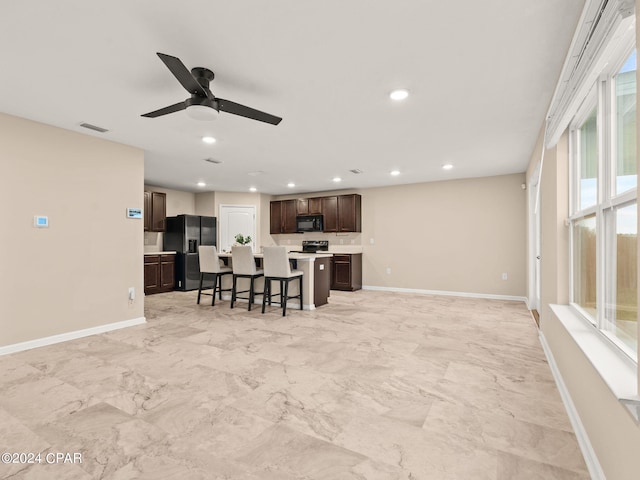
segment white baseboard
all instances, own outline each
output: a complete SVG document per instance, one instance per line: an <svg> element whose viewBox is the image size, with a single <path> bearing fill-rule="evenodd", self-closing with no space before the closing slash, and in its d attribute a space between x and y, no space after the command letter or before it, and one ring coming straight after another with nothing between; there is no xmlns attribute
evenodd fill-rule
<svg viewBox="0 0 640 480"><path fill-rule="evenodd" d="M363 290L386 291L392 292L409 293L426 294L431 295L452 296L472 298L493 299L500 300L521 301L526 303L527 299L523 296L513 296L505 295L487 294L463 292L443 291L435 290L415 289L391 287L371 286L365 286L362 287Z"/></svg>
<svg viewBox="0 0 640 480"><path fill-rule="evenodd" d="M65 333L46 337L27 341L15 344L0 347L0 356L40 347L54 344L89 336L138 325L146 323L145 317L138 318L102 325L85 329Z"/></svg>
<svg viewBox="0 0 640 480"><path fill-rule="evenodd" d="M546 357L560 394L562 400L568 415L590 475L593 480L607 480L591 444L588 436L562 377L549 346L541 329L539 332L539 339Z"/></svg>

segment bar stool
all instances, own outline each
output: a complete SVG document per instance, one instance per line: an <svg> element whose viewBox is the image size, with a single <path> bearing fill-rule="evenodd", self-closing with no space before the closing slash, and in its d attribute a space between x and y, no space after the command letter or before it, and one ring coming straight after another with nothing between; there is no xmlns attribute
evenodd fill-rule
<svg viewBox="0 0 640 480"><path fill-rule="evenodd" d="M264 292L255 292L255 279L263 276L263 270L256 268L255 260L251 246L232 246L232 258L233 280L231 304L232 309L237 298L247 299L249 302L247 311L251 311L255 296L255 294L263 295ZM250 285L248 290L237 291L237 278L246 278L250 279ZM238 297L237 293L248 293L250 297Z"/></svg>
<svg viewBox="0 0 640 480"><path fill-rule="evenodd" d="M207 293L202 293L203 286L203 282L205 275L213 275L213 283L212 306L215 306L215 293L219 292L219 299L222 300L222 291L231 291L231 289L222 289L222 279L224 275L232 274L232 269L223 265L219 257L215 246L198 246L199 255L200 275L200 280L197 300L197 304L200 304L201 295L211 295Z"/></svg>
<svg viewBox="0 0 640 480"><path fill-rule="evenodd" d="M300 310L303 310L303 272L299 270L291 270L290 264L287 254L286 247L264 247L263 265L264 269L265 282L262 306L262 313L265 313L265 303L272 304L272 296L276 295L280 295L280 304L283 310L282 316L286 316L286 304L289 299L300 298ZM299 295L288 296L289 284L294 279L299 279ZM275 280L280 282L280 293L271 294L271 282Z"/></svg>

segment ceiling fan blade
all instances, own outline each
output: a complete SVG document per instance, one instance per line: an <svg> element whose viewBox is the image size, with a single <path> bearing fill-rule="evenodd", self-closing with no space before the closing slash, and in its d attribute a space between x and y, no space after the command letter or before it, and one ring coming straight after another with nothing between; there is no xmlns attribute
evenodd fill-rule
<svg viewBox="0 0 640 480"><path fill-rule="evenodd" d="M172 113L186 109L186 103L183 101L173 105L154 111L141 115L143 117L153 118Z"/></svg>
<svg viewBox="0 0 640 480"><path fill-rule="evenodd" d="M277 125L281 122L282 118L258 110L227 100L219 98L215 98L219 106L219 110L229 113L245 117L256 120L275 125Z"/></svg>
<svg viewBox="0 0 640 480"><path fill-rule="evenodd" d="M187 91L192 94L197 94L206 98L207 93L179 58L157 52L157 54L171 72Z"/></svg>

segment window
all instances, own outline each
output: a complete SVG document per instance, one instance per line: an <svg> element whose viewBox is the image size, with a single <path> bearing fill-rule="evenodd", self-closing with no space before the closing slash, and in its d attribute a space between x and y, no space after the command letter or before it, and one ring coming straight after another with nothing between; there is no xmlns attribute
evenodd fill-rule
<svg viewBox="0 0 640 480"><path fill-rule="evenodd" d="M578 185L580 193L580 210L596 205L597 201L597 181L598 159L597 116L597 109L593 109L586 120L580 127L578 132L579 136L579 148L578 152L579 160L579 175L580 181Z"/></svg>
<svg viewBox="0 0 640 480"><path fill-rule="evenodd" d="M615 193L619 194L637 187L636 132L636 51L634 51L614 78L615 86L615 143L616 149L615 176L616 180Z"/></svg>
<svg viewBox="0 0 640 480"><path fill-rule="evenodd" d="M637 325L638 307L637 301L638 283L637 260L637 170L636 124L636 51L627 51L617 60L609 63L618 67L602 73L594 90L574 119L571 130L572 167L571 171L572 183L571 215L572 305L633 358L637 358L638 329Z"/></svg>

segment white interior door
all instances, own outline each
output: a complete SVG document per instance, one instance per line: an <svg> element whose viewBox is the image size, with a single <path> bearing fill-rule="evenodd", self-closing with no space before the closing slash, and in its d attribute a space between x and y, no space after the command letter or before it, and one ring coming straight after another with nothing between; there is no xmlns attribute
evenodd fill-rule
<svg viewBox="0 0 640 480"><path fill-rule="evenodd" d="M255 252L256 240L256 206L250 205L220 205L219 248L220 251L229 251L235 242L235 237L238 233L244 236L250 236L252 240L250 244Z"/></svg>

